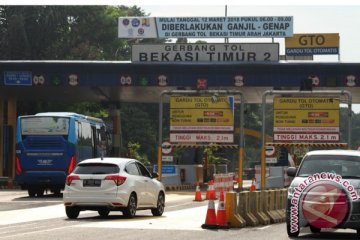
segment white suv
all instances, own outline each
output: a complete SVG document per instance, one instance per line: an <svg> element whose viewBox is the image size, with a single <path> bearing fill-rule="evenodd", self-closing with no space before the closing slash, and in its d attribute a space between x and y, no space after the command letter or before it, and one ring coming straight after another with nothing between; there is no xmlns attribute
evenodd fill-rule
<svg viewBox="0 0 360 240"><path fill-rule="evenodd" d="M289 176L294 177L294 179L289 187L286 211L286 218L287 232L290 237L298 237L301 227L309 226L312 233L319 233L322 229L339 228L348 228L357 230L357 236L360 237L360 200L359 196L360 184L360 151L350 150L318 150L309 152L303 158L298 168L290 167L287 172Z"/></svg>
<svg viewBox="0 0 360 240"><path fill-rule="evenodd" d="M122 211L126 217L131 218L135 216L137 209L151 209L153 216L160 216L163 214L165 205L165 190L163 184L157 180L157 173L151 174L140 162L134 159L122 158L96 158L82 161L66 179L65 189L63 195L63 200L68 218L74 219L79 216L80 211L87 210L91 210L98 211L99 215L103 217L107 217L110 211Z"/></svg>

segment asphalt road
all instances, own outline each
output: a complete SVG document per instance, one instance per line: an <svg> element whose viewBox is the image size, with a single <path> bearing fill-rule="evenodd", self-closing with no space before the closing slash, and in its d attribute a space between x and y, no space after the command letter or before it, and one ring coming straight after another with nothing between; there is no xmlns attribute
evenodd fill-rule
<svg viewBox="0 0 360 240"><path fill-rule="evenodd" d="M70 220L66 217L61 196L49 195L38 198L30 198L25 191L0 190L0 239L43 240L61 240L66 239L91 240L108 239L112 240L125 239L148 239L165 240L172 239L222 240L243 239L250 240L265 239L278 240L289 239L286 233L285 223L272 224L264 226L211 230L201 228L207 213L208 201L194 202L194 193L189 191L185 192L168 192L166 196L166 208L163 216L154 218L149 210L139 211L134 219L125 219L120 212L112 212L108 218L100 218L96 212L87 211L81 213L78 219ZM327 230L319 234L311 234L309 229L303 229L300 234L299 239L356 239L355 230Z"/></svg>

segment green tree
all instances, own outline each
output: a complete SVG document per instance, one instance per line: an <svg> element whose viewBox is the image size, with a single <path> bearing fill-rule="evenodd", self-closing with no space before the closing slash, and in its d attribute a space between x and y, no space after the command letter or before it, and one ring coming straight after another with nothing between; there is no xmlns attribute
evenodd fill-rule
<svg viewBox="0 0 360 240"><path fill-rule="evenodd" d="M229 160L221 156L219 156L216 154L219 149L219 145L210 143L210 144L205 147L203 152L206 154L207 154L208 162L208 163L213 164L226 164L230 161Z"/></svg>
<svg viewBox="0 0 360 240"><path fill-rule="evenodd" d="M121 107L122 134L123 146L127 146L129 142L135 143L139 143L140 145L139 151L147 157L151 163L156 163L157 159L157 147L158 117L157 104L150 104L124 103Z"/></svg>
<svg viewBox="0 0 360 240"><path fill-rule="evenodd" d="M140 145L141 144L137 143L129 142L127 146L128 146L128 150L130 154L130 157L138 160L144 164L145 165L149 165L150 163L146 155L145 154L141 154L139 153Z"/></svg>
<svg viewBox="0 0 360 240"><path fill-rule="evenodd" d="M29 102L19 102L17 112L18 110L18 115L32 115L41 112L74 112L95 117L104 118L108 117L108 110L103 106L99 103L79 102L81 103L72 104L56 102L51 102L37 101L35 102L31 101Z"/></svg>
<svg viewBox="0 0 360 240"><path fill-rule="evenodd" d="M0 59L11 60L130 60L131 39L120 39L117 36L118 22L118 17L125 16L146 16L145 12L140 8L136 6L126 7L128 6L15 6L0 6ZM154 42L165 42L165 40L158 40Z"/></svg>

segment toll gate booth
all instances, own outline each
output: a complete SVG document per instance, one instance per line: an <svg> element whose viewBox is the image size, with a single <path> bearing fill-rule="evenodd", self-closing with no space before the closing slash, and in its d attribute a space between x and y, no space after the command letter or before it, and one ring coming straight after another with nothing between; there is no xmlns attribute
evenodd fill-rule
<svg viewBox="0 0 360 240"><path fill-rule="evenodd" d="M360 103L360 97L359 84L357 80L360 75L360 63L352 63L280 62L232 63L183 63L141 63L94 61L0 61L0 127L0 176L14 177L14 134L17 114L16 110L18 101L65 101L70 103L81 101L107 102L112 106L110 115L117 119L114 128L117 132L114 141L115 145L120 143L116 142L120 135L120 120L118 102L158 102L160 93L165 90L189 89L196 90L199 83L206 83L206 89L238 90L243 92L246 103L260 103L262 93L267 90L282 89L299 89L302 79L316 76L316 85L312 84L315 90L338 89L343 89L351 92L353 96L353 103ZM352 85L348 84L351 77Z"/></svg>

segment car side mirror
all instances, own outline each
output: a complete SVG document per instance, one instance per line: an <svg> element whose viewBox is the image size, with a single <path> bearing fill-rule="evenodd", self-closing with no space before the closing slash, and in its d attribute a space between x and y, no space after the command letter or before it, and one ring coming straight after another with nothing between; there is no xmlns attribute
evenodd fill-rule
<svg viewBox="0 0 360 240"><path fill-rule="evenodd" d="M287 170L287 175L291 177L295 177L297 170L297 168L295 167L289 167Z"/></svg>
<svg viewBox="0 0 360 240"><path fill-rule="evenodd" d="M154 172L152 174L152 178L158 178L158 173Z"/></svg>

